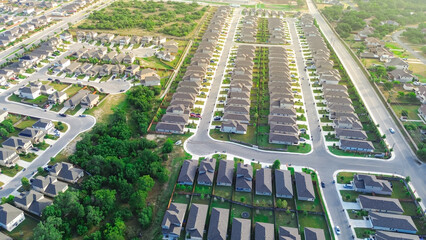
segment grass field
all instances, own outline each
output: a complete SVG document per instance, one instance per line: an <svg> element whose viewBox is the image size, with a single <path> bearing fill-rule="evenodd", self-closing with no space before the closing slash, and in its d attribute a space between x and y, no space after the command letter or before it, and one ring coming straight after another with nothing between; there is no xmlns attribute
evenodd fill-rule
<svg viewBox="0 0 426 240"><path fill-rule="evenodd" d="M392 109L393 109L398 116L399 117L401 117L402 114L401 114L403 110L406 110L408 113L408 119L411 120L421 120L419 116L416 114L418 114L418 110L420 106L421 105L407 105L391 104Z"/></svg>
<svg viewBox="0 0 426 240"><path fill-rule="evenodd" d="M20 166L17 167L19 168L11 167L12 168L2 167L0 169L1 169L1 173L7 175L5 176L13 177L20 171L24 168Z"/></svg>
<svg viewBox="0 0 426 240"><path fill-rule="evenodd" d="M297 223L295 215L295 213L291 213L287 214L286 212L278 211L276 211L275 214L275 220L276 226L281 226L296 227L297 229Z"/></svg>
<svg viewBox="0 0 426 240"><path fill-rule="evenodd" d="M28 127L30 127L39 120L32 118L31 118L29 119L24 120L15 126L15 127L20 129L24 129Z"/></svg>
<svg viewBox="0 0 426 240"><path fill-rule="evenodd" d="M49 85L53 87L54 89L58 91L62 91L64 89L69 86L68 84L60 83L51 82Z"/></svg>
<svg viewBox="0 0 426 240"><path fill-rule="evenodd" d="M69 96L67 97L71 97L80 90L83 88L76 85L74 85L69 88L65 90L65 93Z"/></svg>
<svg viewBox="0 0 426 240"><path fill-rule="evenodd" d="M299 219L300 230L302 237L302 239L305 239L303 235L303 231L305 227L319 228L324 230L324 233L327 240L331 239L324 216L319 215L315 215L305 214L303 213L298 215Z"/></svg>
<svg viewBox="0 0 426 240"><path fill-rule="evenodd" d="M253 211L254 213L254 222L272 223L274 223L274 215L273 211L267 210L261 210L257 209Z"/></svg>

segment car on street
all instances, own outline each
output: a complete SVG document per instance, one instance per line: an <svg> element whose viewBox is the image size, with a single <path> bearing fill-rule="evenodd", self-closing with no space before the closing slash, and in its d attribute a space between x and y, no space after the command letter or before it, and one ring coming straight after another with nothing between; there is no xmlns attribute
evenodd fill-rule
<svg viewBox="0 0 426 240"><path fill-rule="evenodd" d="M396 131L392 128L389 128L389 132L392 134L396 133L394 132Z"/></svg>
<svg viewBox="0 0 426 240"><path fill-rule="evenodd" d="M60 113L59 116L64 117L68 116L67 115L63 113Z"/></svg>
<svg viewBox="0 0 426 240"><path fill-rule="evenodd" d="M335 226L335 230L337 235L340 235L341 231L340 232L340 227L339 226Z"/></svg>
<svg viewBox="0 0 426 240"><path fill-rule="evenodd" d="M51 81L52 79L53 78L49 78L47 79Z"/></svg>
<svg viewBox="0 0 426 240"><path fill-rule="evenodd" d="M83 115L79 115L79 117L86 117L86 115L82 114Z"/></svg>
<svg viewBox="0 0 426 240"><path fill-rule="evenodd" d="M325 188L325 183L323 182L321 182L321 187L324 188Z"/></svg>

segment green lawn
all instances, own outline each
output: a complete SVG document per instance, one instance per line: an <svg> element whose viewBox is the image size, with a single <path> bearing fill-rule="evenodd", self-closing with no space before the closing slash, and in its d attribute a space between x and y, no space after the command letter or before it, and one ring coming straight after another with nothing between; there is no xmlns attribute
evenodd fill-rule
<svg viewBox="0 0 426 240"><path fill-rule="evenodd" d="M242 213L244 212L249 213L249 216L251 219L252 215L252 210L250 208L235 204L233 204L231 210L231 219L235 218L233 217L242 218Z"/></svg>
<svg viewBox="0 0 426 240"><path fill-rule="evenodd" d="M293 227L297 228L297 223L295 215L295 213L291 213L291 211L288 215L286 212L279 211L275 211L275 220L276 226L284 226Z"/></svg>
<svg viewBox="0 0 426 240"><path fill-rule="evenodd" d="M53 105L51 109L50 110L55 112L59 112L64 106L64 105L62 102L61 104L57 104Z"/></svg>
<svg viewBox="0 0 426 240"><path fill-rule="evenodd" d="M331 240L331 239L324 216L318 215L312 215L302 213L298 215L299 219L300 230L302 239L305 239L303 231L305 227L319 228L324 230L324 233L327 240Z"/></svg>
<svg viewBox="0 0 426 240"><path fill-rule="evenodd" d="M5 176L13 177L20 171L24 168L20 166L19 165L17 169L14 167L9 168L5 167L0 167L1 171L1 173L7 175Z"/></svg>
<svg viewBox="0 0 426 240"><path fill-rule="evenodd" d="M312 145L308 144L303 143L303 144L288 146L287 150L289 151L287 152L294 152L303 153L307 153L311 151L311 146Z"/></svg>
<svg viewBox="0 0 426 240"><path fill-rule="evenodd" d="M258 195L255 194L254 198L254 202L253 202L255 206L272 207L273 207L273 198L272 196L268 196Z"/></svg>
<svg viewBox="0 0 426 240"><path fill-rule="evenodd" d="M42 142L38 144L35 144L33 145L39 149L44 150L46 150L50 145L44 142Z"/></svg>
<svg viewBox="0 0 426 240"><path fill-rule="evenodd" d="M27 162L31 162L38 156L34 153L28 153L24 155L20 155L20 158L25 161Z"/></svg>
<svg viewBox="0 0 426 240"><path fill-rule="evenodd" d="M6 119L6 120L10 120L12 123L13 124L14 124L19 121L22 117L23 116L9 113L7 118Z"/></svg>
<svg viewBox="0 0 426 240"><path fill-rule="evenodd" d="M404 210L404 215L412 216L416 216L417 214L417 208L414 202L410 202L400 201L401 204Z"/></svg>
<svg viewBox="0 0 426 240"><path fill-rule="evenodd" d="M232 190L233 190L232 186L217 186L217 184L214 188L214 194L221 197L229 199L233 198L232 197Z"/></svg>
<svg viewBox="0 0 426 240"><path fill-rule="evenodd" d="M252 194L247 192L241 192L235 191L233 200L236 201L248 204L252 204L253 203Z"/></svg>
<svg viewBox="0 0 426 240"><path fill-rule="evenodd" d="M71 97L80 90L83 88L76 85L74 85L65 90L65 93L69 96L67 97Z"/></svg>
<svg viewBox="0 0 426 240"><path fill-rule="evenodd" d="M2 230L2 232L13 238L15 240L25 240L30 239L33 235L33 229L35 228L39 221L34 218L34 217L27 215L25 215L25 220L20 224L12 231L11 232L7 232Z"/></svg>
<svg viewBox="0 0 426 240"><path fill-rule="evenodd" d="M68 125L63 123L61 124L58 123L60 122L54 122L55 128L59 130L61 132L66 132L68 128ZM61 130L61 126L63 126L63 127Z"/></svg>
<svg viewBox="0 0 426 240"><path fill-rule="evenodd" d="M332 146L328 146L329 151L333 154L340 156L344 156L359 157L368 157L368 155L367 154L351 152L346 152L342 150Z"/></svg>
<svg viewBox="0 0 426 240"><path fill-rule="evenodd" d="M18 96L14 94L13 94L9 96L8 100L11 101L17 102L21 102L21 100L23 99Z"/></svg>
<svg viewBox="0 0 426 240"><path fill-rule="evenodd" d="M401 113L404 109L405 110L408 112L408 119L411 120L420 120L420 117L416 114L418 114L418 110L420 106L421 105L405 105L391 104L391 106L394 111L398 116L399 117L401 117Z"/></svg>
<svg viewBox="0 0 426 240"><path fill-rule="evenodd" d="M187 204L189 204L190 200L190 195L176 194L176 192L173 198L172 202Z"/></svg>
<svg viewBox="0 0 426 240"><path fill-rule="evenodd" d="M350 190L340 190L340 193L342 197L343 201L348 202L356 202L356 200L360 194L361 193Z"/></svg>
<svg viewBox="0 0 426 240"><path fill-rule="evenodd" d="M212 187L208 186L200 185L197 184L195 187L195 188L194 192L196 193L207 194L211 194L212 192Z"/></svg>
<svg viewBox="0 0 426 240"><path fill-rule="evenodd" d="M375 233L375 231L371 229L367 228L355 228L356 237L359 238L367 238L371 235Z"/></svg>
<svg viewBox="0 0 426 240"><path fill-rule="evenodd" d="M254 213L254 221L256 222L273 223L274 223L274 215L273 211L267 210L261 210L257 209L253 211Z"/></svg>
<svg viewBox="0 0 426 240"><path fill-rule="evenodd" d="M228 202L217 199L219 198L214 197L211 202L211 207L215 207L229 209L231 206L232 205Z"/></svg>
<svg viewBox="0 0 426 240"><path fill-rule="evenodd" d="M15 127L20 129L24 129L28 127L30 127L35 123L39 120L38 119L30 118L29 119L27 118L28 119L24 120L15 126Z"/></svg>
<svg viewBox="0 0 426 240"><path fill-rule="evenodd" d="M41 95L35 99L27 100L25 101L31 104L35 104L41 107L47 102L48 98L49 97L45 95Z"/></svg>
<svg viewBox="0 0 426 240"><path fill-rule="evenodd" d="M354 219L361 220L363 219L363 216L368 216L368 212L366 211L355 210L351 209L347 209L348 214L350 218L350 219Z"/></svg>
<svg viewBox="0 0 426 240"><path fill-rule="evenodd" d="M49 85L53 87L54 89L58 91L61 91L70 85L63 83L59 83L51 82Z"/></svg>
<svg viewBox="0 0 426 240"><path fill-rule="evenodd" d="M74 115L81 109L81 105L80 104L78 105L73 109L69 109L64 113L70 115Z"/></svg>
<svg viewBox="0 0 426 240"><path fill-rule="evenodd" d="M337 175L337 183L344 184L348 184L353 180L353 176L357 173L351 172L339 172Z"/></svg>
<svg viewBox="0 0 426 240"><path fill-rule="evenodd" d="M210 197L203 194L199 196L194 196L193 195L192 200L191 202L193 203L204 204L209 205L210 203Z"/></svg>

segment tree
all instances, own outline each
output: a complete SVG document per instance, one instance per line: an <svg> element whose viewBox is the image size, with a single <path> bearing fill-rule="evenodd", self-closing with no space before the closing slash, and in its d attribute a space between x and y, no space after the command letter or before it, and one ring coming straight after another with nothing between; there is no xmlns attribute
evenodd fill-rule
<svg viewBox="0 0 426 240"><path fill-rule="evenodd" d="M406 183L409 183L411 180L410 176L407 176L405 179Z"/></svg>
<svg viewBox="0 0 426 240"><path fill-rule="evenodd" d="M1 200L1 204L8 203L10 204L14 202L14 195L10 195L6 198L7 197L2 197Z"/></svg>
<svg viewBox="0 0 426 240"><path fill-rule="evenodd" d="M4 128L0 128L0 136L4 138L7 138L8 134L9 134L7 130Z"/></svg>
<svg viewBox="0 0 426 240"><path fill-rule="evenodd" d="M155 183L155 182L149 175L145 175L141 177L140 177L137 182L137 185L140 190L148 192L149 191L152 189Z"/></svg>
<svg viewBox="0 0 426 240"><path fill-rule="evenodd" d="M60 231L59 228L62 224L62 219L57 217L48 217L46 221L41 222L35 227L33 231L34 231L33 239L36 240L52 240L63 239L63 232Z"/></svg>
<svg viewBox="0 0 426 240"><path fill-rule="evenodd" d="M152 208L151 206L147 206L146 208L145 206L139 214L139 218L138 219L142 226L142 228L146 228L147 227L151 224L152 218Z"/></svg>
<svg viewBox="0 0 426 240"><path fill-rule="evenodd" d="M146 205L147 192L139 190L132 194L129 201L129 204L133 210L139 210L145 207Z"/></svg>
<svg viewBox="0 0 426 240"><path fill-rule="evenodd" d="M114 190L104 189L100 189L102 190L98 190L93 194L95 198L95 203L99 206L102 211L106 213L112 210L114 207L116 200L116 191Z"/></svg>
<svg viewBox="0 0 426 240"><path fill-rule="evenodd" d="M89 205L89 206L86 207L86 221L89 226L95 226L99 224L103 219L104 218L102 213L98 207L94 207Z"/></svg>
<svg viewBox="0 0 426 240"><path fill-rule="evenodd" d="M283 200L282 203L282 208L287 208L288 206L288 202L285 200Z"/></svg>
<svg viewBox="0 0 426 240"><path fill-rule="evenodd" d="M44 173L44 169L42 167L38 167L37 170L38 174L42 175Z"/></svg>
<svg viewBox="0 0 426 240"><path fill-rule="evenodd" d="M406 110L402 110L401 113L402 116L408 116L408 111Z"/></svg>
<svg viewBox="0 0 426 240"><path fill-rule="evenodd" d="M30 184L29 180L25 177L24 176L21 180L22 185L25 190L29 190L30 188Z"/></svg>
<svg viewBox="0 0 426 240"><path fill-rule="evenodd" d="M388 81L387 80L384 84L385 87L388 91L392 89L393 87L393 83Z"/></svg>
<svg viewBox="0 0 426 240"><path fill-rule="evenodd" d="M277 159L278 160L275 160L272 166L273 169L280 169L281 162Z"/></svg>
<svg viewBox="0 0 426 240"><path fill-rule="evenodd" d="M125 224L124 223L121 219L115 219L114 225L112 225L109 223L106 224L106 228L104 231L104 235L106 240L123 240L125 239L123 235L126 228Z"/></svg>
<svg viewBox="0 0 426 240"><path fill-rule="evenodd" d="M169 138L168 138L163 145L162 149L162 153L171 153L173 150L173 141Z"/></svg>

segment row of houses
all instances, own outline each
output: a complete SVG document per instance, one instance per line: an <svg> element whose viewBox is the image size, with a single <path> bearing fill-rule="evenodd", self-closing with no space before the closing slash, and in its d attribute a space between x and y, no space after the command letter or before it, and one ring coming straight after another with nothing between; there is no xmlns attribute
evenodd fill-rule
<svg viewBox="0 0 426 240"><path fill-rule="evenodd" d="M268 67L269 72L268 89L270 100L270 109L268 119L268 123L270 126L269 143L279 144L294 145L299 144L299 131L296 120L297 118L296 111L294 107L294 97L291 86L292 80L290 70L288 63L287 54L286 50L282 47L270 47L268 56L269 60Z"/></svg>
<svg viewBox="0 0 426 240"><path fill-rule="evenodd" d="M95 0L75 0L70 3L63 6L59 11L64 15L69 15L73 14L82 9L86 6L93 2Z"/></svg>
<svg viewBox="0 0 426 240"><path fill-rule="evenodd" d="M179 239L185 222L186 224L185 228L186 234L185 239L190 239L199 240L203 239L207 236L207 239L224 240L229 236L228 231L228 225L230 214L229 209L212 207L207 230L206 224L208 216L209 206L205 204L191 204L188 215L185 221L185 215L187 208L187 204L177 203L171 203L165 214L161 225L163 234L163 239L168 239L172 240ZM251 220L242 218L233 217L230 233L230 239L248 240L252 239L252 231ZM254 240L275 240L275 225L270 223L256 222L253 230ZM280 226L278 230L279 239L301 239L297 228ZM305 239L310 239L326 240L324 232L321 228L304 228Z"/></svg>
<svg viewBox="0 0 426 240"><path fill-rule="evenodd" d="M49 58L47 57L53 56L54 52L57 51L57 47L61 42L60 38L53 37L41 43L39 47L36 48L32 51L19 58L19 61L11 63L0 70L0 84L2 85L6 84L7 80L11 79L15 79L19 75L25 73L26 70L38 64L43 60Z"/></svg>
<svg viewBox="0 0 426 240"><path fill-rule="evenodd" d="M227 160L220 160L217 171L216 168L216 159L212 158L206 158L200 162L199 168L197 160L186 160L183 164L178 178L177 183L183 185L193 185L196 183L200 185L213 186L215 173L217 172L216 186L233 186L234 182L234 162ZM283 198L294 198L293 187L293 177L290 171L286 170L275 170L275 189L276 197ZM302 172L294 172L294 179L297 191L298 200L307 201L314 201L316 197L313 184L309 174ZM238 163L237 166L235 180L235 190L241 192L252 192L253 184L254 180L253 175L253 167L249 164ZM272 176L272 169L267 168L256 169L255 188L255 195L261 195L272 196L273 191ZM198 171L197 181L194 180Z"/></svg>
<svg viewBox="0 0 426 240"><path fill-rule="evenodd" d="M256 47L249 45L242 45L238 47L234 61L234 68L232 72L229 91L228 91L224 110L223 121L221 125L221 131L224 132L242 134L246 134L247 128L250 121L250 94L253 83L252 80L252 76L254 64L253 60L255 56Z"/></svg>
<svg viewBox="0 0 426 240"><path fill-rule="evenodd" d="M36 18L34 18L31 20L18 26L12 28L0 34L0 47L4 47L13 42L17 39L28 33L46 25L50 23L51 22L51 18L47 15L43 15L43 16Z"/></svg>
<svg viewBox="0 0 426 240"><path fill-rule="evenodd" d="M241 20L242 26L239 33L239 40L243 42L251 43L255 43L257 38L256 37L258 29L258 18L254 16L246 16Z"/></svg>
<svg viewBox="0 0 426 240"><path fill-rule="evenodd" d="M301 18L300 24L302 28L307 43L312 55L312 57L306 61L309 70L314 69L318 76L318 82L321 86L323 93L323 98L322 103L325 104L326 115L329 119L334 121L334 128L336 131L336 136L339 140L339 148L346 151L367 152L373 152L375 149L372 142L366 140L368 138L358 117L353 106L346 87L338 84L341 78L338 70L334 68L334 62L330 60L330 51L328 48L316 26L314 25L312 16L308 14L304 14Z"/></svg>
<svg viewBox="0 0 426 240"><path fill-rule="evenodd" d="M279 18L269 18L268 21L268 26L269 36L268 43L275 44L282 44L286 43L285 39L284 26L283 20Z"/></svg>
<svg viewBox="0 0 426 240"><path fill-rule="evenodd" d="M59 193L64 192L68 189L68 183L72 184L77 182L81 178L83 177L84 173L82 169L76 168L71 163L61 162L63 163L58 163L49 168L49 175L45 177L39 176L31 180L31 186L34 190L23 192L14 197L13 203L16 207L13 206L7 203L0 206L0 227L2 227L8 231L11 231L19 225L25 218L24 211L40 216L41 216L45 208L53 204L52 198L58 195ZM49 197L48 199L45 195Z"/></svg>
<svg viewBox="0 0 426 240"><path fill-rule="evenodd" d="M278 18L284 18L285 14L285 12L283 11L274 10L262 9L250 8L252 9L245 8L242 10L242 14L245 15L257 17L264 17L269 18L267 17Z"/></svg>
<svg viewBox="0 0 426 240"><path fill-rule="evenodd" d="M407 234L416 234L417 230L418 230L414 222L410 216L403 215L405 212L403 207L398 199L390 197L393 191L391 183L386 180L376 179L378 178L374 175L355 174L352 183L354 191L374 195L359 195L356 200L361 209L368 212L368 219L373 229L380 230L375 234L383 238L375 238L378 239L415 239L419 240L419 236ZM389 197L374 196L376 195L385 195Z"/></svg>
<svg viewBox="0 0 426 240"><path fill-rule="evenodd" d="M205 79L206 72L214 53L217 51L216 47L225 22L231 11L230 7L221 6L217 9L210 22L194 55L191 59L191 63L187 68L182 80L179 82L178 87L172 97L172 100L161 120L156 126L156 131L162 133L167 133L182 134L186 125L188 124L190 111L194 105L202 83Z"/></svg>

